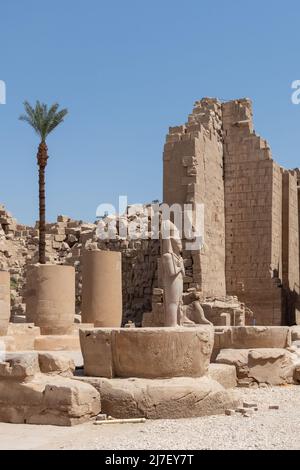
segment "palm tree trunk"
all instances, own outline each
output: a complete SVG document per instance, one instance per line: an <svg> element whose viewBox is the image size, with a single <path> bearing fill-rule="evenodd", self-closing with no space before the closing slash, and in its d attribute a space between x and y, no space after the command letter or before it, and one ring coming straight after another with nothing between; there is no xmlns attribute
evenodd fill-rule
<svg viewBox="0 0 300 470"><path fill-rule="evenodd" d="M39 169L39 263L44 264L46 263L46 226L45 228L46 220L46 211L45 188L45 170L47 163L48 156L47 153L48 149L46 143L42 141L39 146L37 157Z"/></svg>

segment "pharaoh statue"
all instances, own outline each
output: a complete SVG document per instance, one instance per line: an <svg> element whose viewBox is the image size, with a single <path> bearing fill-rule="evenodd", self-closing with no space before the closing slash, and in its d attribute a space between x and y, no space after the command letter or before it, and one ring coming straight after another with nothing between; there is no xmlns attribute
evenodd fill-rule
<svg viewBox="0 0 300 470"><path fill-rule="evenodd" d="M175 327L184 323L194 324L194 322L185 317L184 313L182 300L183 290L183 277L185 272L184 269L183 259L181 255L182 249L182 245L179 232L176 226L169 220L164 220L161 224L161 229L160 233L161 241L161 270L164 298L165 326L171 327Z"/></svg>
<svg viewBox="0 0 300 470"><path fill-rule="evenodd" d="M185 295L185 305L183 305L183 277L185 273L183 259L181 255L182 251L182 244L179 232L176 226L169 220L162 220L160 234L161 242L161 275L162 279L165 326L174 327L181 325L190 326L197 324L212 324L206 318L200 302L200 295L196 292Z"/></svg>

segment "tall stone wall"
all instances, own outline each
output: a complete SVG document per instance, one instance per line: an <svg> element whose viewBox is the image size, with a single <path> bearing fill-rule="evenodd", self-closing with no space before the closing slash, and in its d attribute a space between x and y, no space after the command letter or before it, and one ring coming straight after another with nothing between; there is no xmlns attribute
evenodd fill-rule
<svg viewBox="0 0 300 470"><path fill-rule="evenodd" d="M222 296L226 295L225 286L225 236L223 166L223 156L221 122L221 104L215 99L207 98L195 103L193 111L185 125L170 128L164 149L164 157L163 201L170 205L177 203L183 207L184 204L204 204L204 246L202 250L184 251L184 258L189 259L190 270L189 275L185 280L185 288L194 287L201 290L204 296Z"/></svg>
<svg viewBox="0 0 300 470"><path fill-rule="evenodd" d="M281 324L282 318L280 281L281 269L281 208L282 188L280 167L272 161L270 148L265 140L255 134L253 127L251 102L247 100L237 100L222 104L223 118L224 142L225 215L226 227L225 237L226 241L226 278L227 294L236 295L249 306L254 313L257 324Z"/></svg>
<svg viewBox="0 0 300 470"><path fill-rule="evenodd" d="M285 170L283 173L283 196L282 219L282 249L283 269L282 278L284 291L285 313L285 322L292 324L295 320L295 309L297 305L299 290L299 224L297 176L297 172Z"/></svg>
<svg viewBox="0 0 300 470"><path fill-rule="evenodd" d="M266 141L255 133L253 126L252 105L250 100L244 99L221 103L215 99L204 98L196 103L186 125L170 128L164 151L164 202L169 204L200 203L205 204L205 243L202 250L189 254L184 252L185 257L191 256L189 278L184 287L198 287L206 295L235 295L253 311L255 324L270 324L293 323L299 296L299 213L300 207L299 170L292 171L281 168L272 158L270 147Z"/></svg>

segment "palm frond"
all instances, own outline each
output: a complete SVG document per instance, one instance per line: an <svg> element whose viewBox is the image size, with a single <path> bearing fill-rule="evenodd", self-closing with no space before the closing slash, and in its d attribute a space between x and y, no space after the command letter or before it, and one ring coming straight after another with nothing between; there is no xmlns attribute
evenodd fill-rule
<svg viewBox="0 0 300 470"><path fill-rule="evenodd" d="M28 123L39 135L42 141L45 141L47 137L64 119L68 112L67 108L59 111L59 104L55 103L48 108L47 104L37 101L34 108L28 103L30 102L24 101L25 114L20 115L19 119Z"/></svg>

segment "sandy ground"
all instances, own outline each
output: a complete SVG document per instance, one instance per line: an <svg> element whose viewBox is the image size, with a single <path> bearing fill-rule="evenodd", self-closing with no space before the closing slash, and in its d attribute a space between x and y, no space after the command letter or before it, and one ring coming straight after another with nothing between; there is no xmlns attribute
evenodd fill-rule
<svg viewBox="0 0 300 470"><path fill-rule="evenodd" d="M271 449L300 449L300 386L288 386L263 389L239 389L243 400L257 402L259 409L250 417L242 417L241 415L229 416L222 415L190 419L148 421L144 424L129 424L96 426L92 422L72 427L39 426L33 425L17 425L0 423L0 449L128 449ZM269 410L268 406L274 404L279 405L279 410Z"/></svg>

